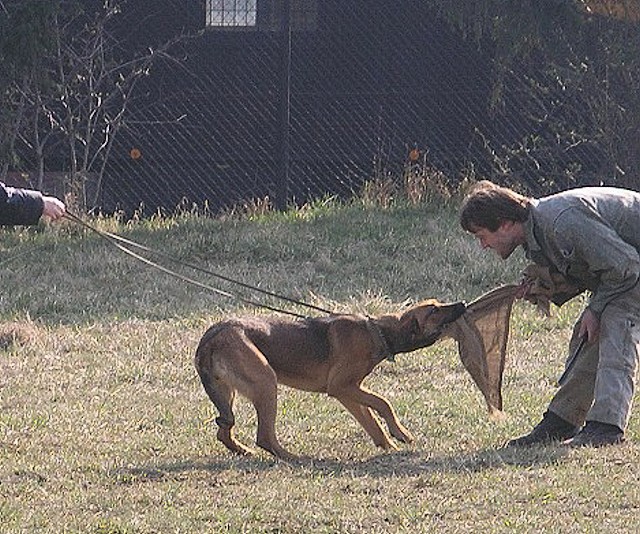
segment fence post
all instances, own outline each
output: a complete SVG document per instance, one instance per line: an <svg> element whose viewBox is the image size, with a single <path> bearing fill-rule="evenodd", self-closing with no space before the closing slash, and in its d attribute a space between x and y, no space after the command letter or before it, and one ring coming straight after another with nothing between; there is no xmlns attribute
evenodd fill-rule
<svg viewBox="0 0 640 534"><path fill-rule="evenodd" d="M278 153L278 161L276 183L277 188L276 192L275 207L279 210L285 210L288 201L289 189L290 145L290 103L291 63L291 0L283 0L282 5L281 60L280 92L279 107L279 143L275 146Z"/></svg>

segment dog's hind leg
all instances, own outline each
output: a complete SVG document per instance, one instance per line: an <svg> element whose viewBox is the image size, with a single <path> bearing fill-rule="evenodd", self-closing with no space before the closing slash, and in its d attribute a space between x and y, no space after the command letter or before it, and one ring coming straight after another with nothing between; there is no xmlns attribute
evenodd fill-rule
<svg viewBox="0 0 640 534"><path fill-rule="evenodd" d="M336 398L356 419L369 435L372 439L375 445L384 449L398 449L390 440L388 436L375 418L370 408L350 400L342 398Z"/></svg>
<svg viewBox="0 0 640 534"><path fill-rule="evenodd" d="M277 457L286 460L293 460L298 458L280 445L276 436L275 425L277 410L277 375L257 346L242 333L232 332L227 338L228 347L234 351L234 367L231 380L238 392L251 401L257 411L257 431L256 444L263 449Z"/></svg>
<svg viewBox="0 0 640 534"><path fill-rule="evenodd" d="M232 431L235 421L232 409L233 398L236 391L251 401L256 410L258 423L256 443L259 447L284 460L292 460L297 457L290 453L280 445L276 437L275 424L277 409L277 375L263 354L240 328L228 328L216 333L215 337L202 343L197 350L195 364L206 392L221 414L216 420L219 426L218 439L234 452L247 453L251 451L233 438Z"/></svg>
<svg viewBox="0 0 640 534"><path fill-rule="evenodd" d="M233 403L235 396L235 391L229 384L218 378L212 377L208 371L204 368L202 358L196 358L196 367L206 393L219 412L219 416L215 420L218 426L217 439L221 442L231 451L238 454L247 455L252 454L255 452L238 441L233 434L233 428L235 424L235 417L233 413Z"/></svg>
<svg viewBox="0 0 640 534"><path fill-rule="evenodd" d="M256 444L260 447L281 459L289 461L299 458L281 446L276 436L275 423L277 412L277 380L276 375L272 368L266 364L252 374L252 382L249 389L241 392L250 399L256 409L258 422Z"/></svg>

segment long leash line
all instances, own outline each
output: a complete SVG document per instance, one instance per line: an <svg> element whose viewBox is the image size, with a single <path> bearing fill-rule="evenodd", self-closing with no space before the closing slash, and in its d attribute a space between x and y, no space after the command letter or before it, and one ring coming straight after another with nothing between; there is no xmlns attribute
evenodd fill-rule
<svg viewBox="0 0 640 534"><path fill-rule="evenodd" d="M247 304L300 318L306 318L306 316L286 310L281 309L228 292L183 275L172 270L133 251L125 245L156 255L177 264L239 286L248 289L282 300L327 314L335 314L333 312L317 306L253 286L179 259L166 253L151 248L113 233L97 229L76 215L67 211L64 216L68 219L95 233L126 254L145 264L157 269L169 275L206 290L223 296L241 301Z"/></svg>

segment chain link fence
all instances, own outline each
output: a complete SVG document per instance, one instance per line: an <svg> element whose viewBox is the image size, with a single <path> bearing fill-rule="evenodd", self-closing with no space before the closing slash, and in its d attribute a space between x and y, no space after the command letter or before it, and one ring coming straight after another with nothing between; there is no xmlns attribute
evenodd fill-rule
<svg viewBox="0 0 640 534"><path fill-rule="evenodd" d="M156 1L141 0L124 4L110 31L123 56L174 42L135 85L103 171L85 174L87 205L104 211L149 212L195 206L215 212L260 201L280 208L330 196L345 198L361 194L367 182L390 183L401 190L410 179L426 186L443 180L452 187L468 176L523 183L534 195L576 185L602 183L638 188L640 151L638 74L597 51L604 36L616 34L616 42L637 43L640 38L638 21L600 17L594 25L594 62L580 64L580 54L561 66L544 57L513 58L506 66L497 63L495 45L479 43L436 14L428 2L410 0L403 2L340 0L240 0ZM23 157L14 170L26 174L32 171L27 142L21 149ZM63 158L55 158L59 166L48 170L69 173Z"/></svg>
<svg viewBox="0 0 640 534"><path fill-rule="evenodd" d="M258 12L256 26L210 26L185 49L183 60L158 66L144 85L148 95L144 108L133 110L115 152L126 157L112 157L103 202L109 207L141 201L147 206L207 203L212 209L267 198L280 207L332 195L347 197L358 193L367 181L386 178L401 179L406 168L437 169L455 178L470 163L478 160L482 140L474 126L490 124L486 109L493 82L491 64L442 21L434 21L420 4L412 1L399 10L386 2L291 2L291 18L286 20L283 1L262 28Z"/></svg>

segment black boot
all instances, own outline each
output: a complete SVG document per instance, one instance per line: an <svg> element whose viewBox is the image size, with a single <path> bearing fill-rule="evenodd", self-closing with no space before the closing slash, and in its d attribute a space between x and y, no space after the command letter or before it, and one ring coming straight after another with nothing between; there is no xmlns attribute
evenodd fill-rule
<svg viewBox="0 0 640 534"><path fill-rule="evenodd" d="M623 443L625 440L624 431L615 425L592 421L588 421L581 431L571 439L566 440L563 444L573 447L599 447Z"/></svg>
<svg viewBox="0 0 640 534"><path fill-rule="evenodd" d="M577 434L580 428L563 419L551 411L547 411L544 415L542 421L528 434L507 442L506 447L525 447L540 444L548 444L555 441L565 441Z"/></svg>

